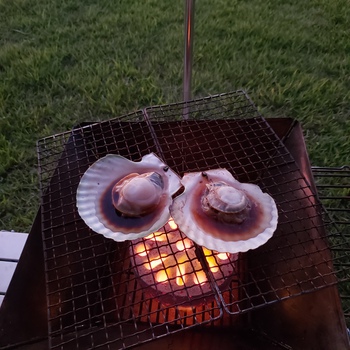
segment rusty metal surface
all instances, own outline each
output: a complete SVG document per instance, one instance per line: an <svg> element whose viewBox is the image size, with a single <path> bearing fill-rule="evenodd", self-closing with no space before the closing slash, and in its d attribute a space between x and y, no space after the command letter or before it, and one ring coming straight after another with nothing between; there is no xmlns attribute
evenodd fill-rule
<svg viewBox="0 0 350 350"><path fill-rule="evenodd" d="M270 336L276 341L282 342L294 350L345 349L350 348L346 322L339 292L338 286L331 286L315 292L286 300L256 311L252 312L251 319L254 329ZM318 195L314 177L317 176L317 172L312 172L308 157L301 127L297 121L282 119L270 119L269 123L280 137L296 161L310 187ZM340 244L337 235L332 236L327 231L333 254L334 268L340 281L349 283L349 272L346 267L349 260L350 243L344 236ZM333 253L340 248L344 251L342 255ZM292 127L287 129L288 124ZM324 219L329 219L329 215Z"/></svg>

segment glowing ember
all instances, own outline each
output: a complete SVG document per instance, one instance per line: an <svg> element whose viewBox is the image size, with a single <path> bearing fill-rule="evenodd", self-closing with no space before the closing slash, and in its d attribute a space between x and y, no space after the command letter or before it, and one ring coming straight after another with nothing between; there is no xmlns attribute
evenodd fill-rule
<svg viewBox="0 0 350 350"><path fill-rule="evenodd" d="M213 252L205 248L203 248L203 251L207 261L210 269L212 273L218 272L219 270L219 268L216 260L214 254L213 256Z"/></svg>
<svg viewBox="0 0 350 350"><path fill-rule="evenodd" d="M204 271L197 271L195 274L194 281L196 284L200 284L201 285L205 283L206 281L207 283L207 279L206 275Z"/></svg>
<svg viewBox="0 0 350 350"><path fill-rule="evenodd" d="M179 258L173 268L171 267L162 269L156 272L156 281L160 283L164 282L171 278L175 277L175 281L178 286L183 286L187 281L191 281L196 284L202 284L206 282L207 278L204 271L198 271L189 278L188 270L191 269L189 258L186 256ZM136 246L135 250L138 255L143 257L149 255L149 248L146 241L162 242L166 240L166 232L158 231L147 236L144 241ZM202 248L211 272L215 274L215 273L219 272L219 267L216 258L220 260L228 260L230 255L227 253L222 253L214 252L204 247ZM152 271L161 265L165 268L164 261L170 257L166 254L162 254L161 256L158 255L148 262L144 264L145 268ZM175 243L176 249L180 252L187 251L193 247L192 241L187 238L183 238ZM174 228L177 226L171 218L168 222L169 226ZM175 268L175 273L171 271Z"/></svg>
<svg viewBox="0 0 350 350"><path fill-rule="evenodd" d="M185 284L186 280L186 265L184 263L180 263L177 268L176 271L176 284L179 286L181 286Z"/></svg>
<svg viewBox="0 0 350 350"><path fill-rule="evenodd" d="M170 227L170 228L174 230L177 229L177 225L171 217L168 222L168 224Z"/></svg>
<svg viewBox="0 0 350 350"><path fill-rule="evenodd" d="M229 258L229 254L227 253L221 253L217 254L217 257L221 260L228 260Z"/></svg>
<svg viewBox="0 0 350 350"><path fill-rule="evenodd" d="M154 269L158 266L162 264L166 259L166 255L160 255L162 256L151 260L150 261L150 262L145 264L145 267L149 270Z"/></svg>
<svg viewBox="0 0 350 350"><path fill-rule="evenodd" d="M161 270L157 272L156 276L155 280L159 283L165 282L168 278L168 274L167 276L166 270Z"/></svg>
<svg viewBox="0 0 350 350"><path fill-rule="evenodd" d="M131 247L135 264L135 268L141 282L150 288L155 295L163 299L170 300L185 299L190 296L192 305L194 297L204 295L208 293L213 293L212 289L208 281L207 274L197 257L194 243L188 238L182 236L179 230L169 231L169 227L164 228L134 243ZM219 286L225 286L231 281L234 269L232 265L237 259L238 254L221 253L202 247L203 252L209 269L215 279L222 282ZM171 218L168 223L173 229L177 226ZM184 288L188 289L188 293L184 293ZM228 261L223 264L220 261ZM148 272L152 270L152 275Z"/></svg>
<svg viewBox="0 0 350 350"><path fill-rule="evenodd" d="M176 244L176 248L180 251L184 251L183 250L191 248L193 245L191 241L188 239L186 238L182 240L177 242Z"/></svg>
<svg viewBox="0 0 350 350"><path fill-rule="evenodd" d="M214 273L219 271L219 268L217 264L214 256L210 256L205 259L207 260L210 270Z"/></svg>
<svg viewBox="0 0 350 350"><path fill-rule="evenodd" d="M166 235L165 237L164 232L158 231L155 232L147 236L146 239L149 239L155 241L165 241L166 239Z"/></svg>
<svg viewBox="0 0 350 350"><path fill-rule="evenodd" d="M140 256L147 256L147 251L145 245L142 243L141 243L137 245L135 251L136 249L136 253Z"/></svg>

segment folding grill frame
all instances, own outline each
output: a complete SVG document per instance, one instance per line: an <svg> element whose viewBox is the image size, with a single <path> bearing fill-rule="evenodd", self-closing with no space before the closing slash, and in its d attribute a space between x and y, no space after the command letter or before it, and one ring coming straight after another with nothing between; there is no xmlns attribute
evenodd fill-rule
<svg viewBox="0 0 350 350"><path fill-rule="evenodd" d="M349 258L349 244L342 230L331 219L318 199L312 177L307 177L298 164L243 90L178 104L152 107L112 120L78 127L72 131L43 139L38 142L38 151L42 197L42 228L46 277L50 347L55 348L126 348L200 325L219 326L232 324L234 318L227 315L239 315L289 298L319 290L337 283L336 273L341 274L341 280L348 280L349 276L342 263ZM208 267L202 248L194 246L195 255L188 255L189 262L199 261L210 285L210 292L202 290L196 299L206 301L184 309L184 301L174 301L169 305L148 295L149 288L143 287L135 271L130 243L119 243L106 239L87 228L80 218L75 205L76 189L82 175L94 161L109 153L117 153L135 161L153 151L181 176L186 172L207 170L211 168L227 168L239 181L255 183L275 198L279 212L279 225L274 237L266 244L258 249L241 255L237 262L217 262L222 272L229 264L232 268L232 282L225 287ZM339 249L334 265L329 244ZM191 297L190 287L184 284L184 294ZM157 282L149 286L157 290ZM183 118L184 109L188 120Z"/></svg>

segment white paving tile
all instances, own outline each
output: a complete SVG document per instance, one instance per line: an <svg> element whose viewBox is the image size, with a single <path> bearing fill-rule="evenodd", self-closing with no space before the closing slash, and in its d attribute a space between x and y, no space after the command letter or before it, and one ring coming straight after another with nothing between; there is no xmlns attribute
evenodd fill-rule
<svg viewBox="0 0 350 350"><path fill-rule="evenodd" d="M19 259L25 244L28 236L28 234L2 230L0 233L0 294L0 303L1 307L4 297L12 278L17 265L17 262Z"/></svg>
<svg viewBox="0 0 350 350"><path fill-rule="evenodd" d="M18 260L21 254L27 238L28 234L8 231L0 231L0 260L3 259Z"/></svg>

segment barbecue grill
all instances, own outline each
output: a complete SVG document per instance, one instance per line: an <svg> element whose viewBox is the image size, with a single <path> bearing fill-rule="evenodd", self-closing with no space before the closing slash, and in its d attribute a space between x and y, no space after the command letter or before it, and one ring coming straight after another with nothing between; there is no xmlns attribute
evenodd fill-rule
<svg viewBox="0 0 350 350"><path fill-rule="evenodd" d="M191 100L191 73L194 0L186 3L185 37L184 102L150 107L120 117L97 123L84 123L69 131L39 140L37 145L41 194L41 204L13 279L3 302L0 315L0 348L37 349L190 349L194 347L204 349L350 349L346 322L350 323L350 275L347 268L350 260L349 201L349 168L311 168L309 162L300 126L297 121L286 118L264 119L244 90ZM256 184L275 199L279 214L279 223L274 236L262 247L237 256L223 255L192 243L170 221L155 234L135 241L117 242L91 231L79 216L76 206L76 191L81 177L94 162L108 154L119 154L135 162L152 151L181 176L186 173L226 167L238 181ZM152 244L152 258L149 253L150 240ZM176 271L175 276L168 274L168 270Z"/></svg>
<svg viewBox="0 0 350 350"><path fill-rule="evenodd" d="M38 141L38 152L41 192L40 210L21 260L26 259L26 265L21 262L4 301L0 320L2 335L1 347L13 344L13 333L25 326L26 331L14 344L45 338L40 344L51 349L89 349L164 348L170 344L179 347L179 339L193 339L204 348L213 348L213 341L227 349L234 342L239 348L256 349L330 349L344 349L349 347L345 320L340 301L344 302L345 317L349 317L349 273L347 269L350 253L347 209L348 189L349 168L338 169L310 168L300 126L296 121L286 118L265 120L243 90L180 103L151 107L117 118L97 123L79 125L71 131L51 136ZM226 259L220 261L213 251L209 258L203 247L194 245L186 254L187 262L195 267L190 274L183 271L182 279L199 280L199 276L205 276L206 288L200 283L176 285L176 278L169 278L168 300L149 294L150 288L157 290L160 284L152 270L145 272L149 285L144 285L135 264L137 252L134 241L118 243L90 230L81 219L76 208L76 190L81 177L91 164L107 154L119 154L135 162L152 151L181 176L186 172L222 168L228 169L239 181L257 184L275 199L279 213L278 227L273 237L258 249L239 255L238 260ZM27 269L34 269L38 274L21 282L16 275L23 275ZM176 231L182 242L186 236L167 225L162 229L165 237ZM169 254L177 267L180 263L178 252L173 249ZM191 302L174 297L179 289ZM34 248L38 257L31 262L27 261ZM23 307L21 316L16 310L18 299ZM155 249L170 243L165 240L155 245ZM5 325L10 323L18 325L11 331ZM229 284L224 282L228 269L230 273ZM10 291L21 286L26 292ZM169 268L165 262L159 261L163 269ZM33 316L37 323L28 327ZM340 300L337 286L343 295ZM146 263L152 264L146 254ZM28 305L34 293L34 302ZM182 118L185 109L187 118Z"/></svg>

